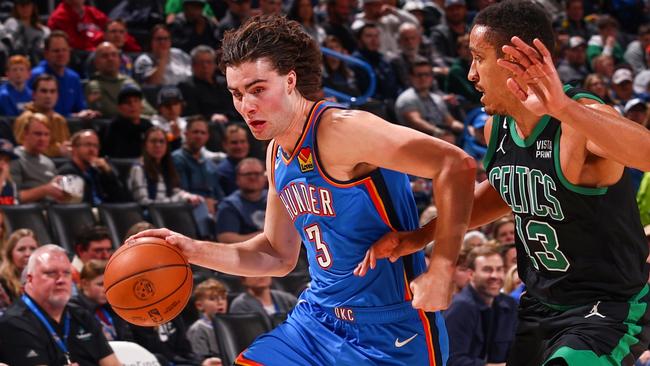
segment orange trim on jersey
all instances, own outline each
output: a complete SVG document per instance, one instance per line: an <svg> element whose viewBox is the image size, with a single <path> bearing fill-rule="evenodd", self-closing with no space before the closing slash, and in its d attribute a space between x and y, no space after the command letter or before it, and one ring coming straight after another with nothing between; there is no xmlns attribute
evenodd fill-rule
<svg viewBox="0 0 650 366"><path fill-rule="evenodd" d="M388 227L393 231L397 231L392 225L389 220L388 215L382 200L375 186L374 182L370 179L364 181L370 197L377 211L381 218Z"/></svg>
<svg viewBox="0 0 650 366"><path fill-rule="evenodd" d="M315 104L312 108L310 116L308 118L306 125L303 130L299 140L295 146L291 156L287 159L282 153L282 158L286 166L297 156L304 141L311 127L317 119L321 112L318 113L320 105L326 101L322 100Z"/></svg>
<svg viewBox="0 0 650 366"><path fill-rule="evenodd" d="M412 295L410 290L410 286L408 281L406 272L407 271L403 270L405 289L405 300L407 301L411 301L412 299Z"/></svg>
<svg viewBox="0 0 650 366"><path fill-rule="evenodd" d="M275 140L272 140L273 147L272 151L272 155L271 159L272 159L271 163L270 182L274 190L276 189L275 184L275 169L276 171L275 165L275 161L277 156L279 144L276 143Z"/></svg>
<svg viewBox="0 0 650 366"><path fill-rule="evenodd" d="M247 359L243 356L243 352L241 353L240 353L235 361L236 366L237 365L246 366L264 366L263 364Z"/></svg>
<svg viewBox="0 0 650 366"><path fill-rule="evenodd" d="M435 355L435 350L433 344L433 338L431 332L431 326L429 320L423 310L418 310L418 314L423 324L427 347L428 351L429 361L429 366L436 366Z"/></svg>

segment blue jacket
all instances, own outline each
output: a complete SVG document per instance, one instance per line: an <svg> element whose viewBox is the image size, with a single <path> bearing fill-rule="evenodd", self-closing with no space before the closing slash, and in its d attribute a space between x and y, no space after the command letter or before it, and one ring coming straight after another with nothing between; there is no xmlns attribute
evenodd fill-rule
<svg viewBox="0 0 650 366"><path fill-rule="evenodd" d="M65 117L70 117L71 114L87 109L85 98L79 75L70 68L65 68L63 76L57 75L50 67L47 61L43 59L31 72L31 77L28 83L31 86L35 78L39 75L45 73L55 76L58 82L58 89L59 93L57 103L54 110Z"/></svg>
<svg viewBox="0 0 650 366"><path fill-rule="evenodd" d="M469 284L455 296L449 308L444 312L450 343L450 355L448 366L482 366L488 363L500 363L506 361L510 347L513 343L517 324L517 306L515 300L505 294L500 294L495 298L490 308L482 301L474 288Z"/></svg>
<svg viewBox="0 0 650 366"><path fill-rule="evenodd" d="M25 104L32 101L32 90L27 86L20 92L15 89L9 82L4 82L0 87L0 112L6 116L18 116L23 112Z"/></svg>
<svg viewBox="0 0 650 366"><path fill-rule="evenodd" d="M180 187L184 190L200 195L204 197L209 197L220 201L225 196L219 182L219 175L217 172L217 165L209 159L202 157L198 161L193 157L190 152L183 148L175 150L172 154L172 158L180 178Z"/></svg>

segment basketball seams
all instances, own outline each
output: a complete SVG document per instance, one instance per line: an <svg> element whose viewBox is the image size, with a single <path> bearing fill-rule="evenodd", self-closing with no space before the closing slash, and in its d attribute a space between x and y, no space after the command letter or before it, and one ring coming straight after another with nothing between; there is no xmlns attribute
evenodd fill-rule
<svg viewBox="0 0 650 366"><path fill-rule="evenodd" d="M189 263L185 257L180 250L180 249L173 245L169 244L160 238L160 242L154 242L146 241L138 242L124 246L120 247L109 259L105 267L108 268L111 262L116 258L123 254L126 250L137 246L146 245L154 245L161 246L170 249L172 249L185 263ZM145 239L151 239L150 237Z"/></svg>
<svg viewBox="0 0 650 366"><path fill-rule="evenodd" d="M115 286L121 282L142 274L162 269L174 267L183 267L187 269L189 269L189 265L175 264L166 264L168 265L163 265L151 268L134 273L115 281L108 287L104 290L107 292Z"/></svg>

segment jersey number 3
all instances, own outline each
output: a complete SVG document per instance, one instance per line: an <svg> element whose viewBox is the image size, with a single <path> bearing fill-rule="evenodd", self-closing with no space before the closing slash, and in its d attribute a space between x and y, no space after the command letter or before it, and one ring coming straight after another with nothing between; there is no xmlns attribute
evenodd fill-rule
<svg viewBox="0 0 650 366"><path fill-rule="evenodd" d="M304 229L310 241L315 244L316 252L316 259L318 264L321 268L326 270L330 268L332 264L332 257L329 250L328 245L322 239L320 228L316 223L304 228Z"/></svg>
<svg viewBox="0 0 650 366"><path fill-rule="evenodd" d="M525 250L535 269L539 270L538 260L549 271L565 272L569 268L570 264L565 256L560 250L555 229L547 223L534 220L527 222L525 229L525 234L522 225L522 221L517 215L515 218L517 232L524 245ZM536 251L532 253L535 257L531 255L530 245L535 242L540 243L544 251Z"/></svg>

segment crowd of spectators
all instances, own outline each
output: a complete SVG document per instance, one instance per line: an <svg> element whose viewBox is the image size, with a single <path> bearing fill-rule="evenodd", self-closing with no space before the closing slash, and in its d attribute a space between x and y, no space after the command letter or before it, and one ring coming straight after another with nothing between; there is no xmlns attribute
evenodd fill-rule
<svg viewBox="0 0 650 366"><path fill-rule="evenodd" d="M480 162L486 151L484 124L488 116L480 106L481 93L466 79L472 61L468 33L474 15L495 0L266 0L156 0L144 1L60 0L52 10L44 0L14 0L8 12L0 14L0 74L5 75L0 87L0 205L85 203L93 208L105 203L138 202L146 219L150 203L183 202L190 206L201 237L232 243L250 238L263 230L267 188L264 159L265 143L254 140L234 108L224 75L218 68L222 35L256 14L282 14L299 23L321 46L365 62L373 73L329 55L323 57L323 86L358 98L353 102L337 100L351 108L368 110L384 118L460 146ZM116 360L106 341L122 340L136 342L155 354L161 364L220 365L220 352L211 319L215 314L231 312L259 312L269 323L291 310L309 277L304 266L296 269L299 285L287 286L272 278L233 278L210 272L197 276L194 296L183 316L156 328L133 327L118 318L107 303L102 287L105 262L114 249L105 227L88 227L68 254L42 241L29 228L7 233L0 214L0 314L0 363L25 364L21 357L45 364L60 362L65 357L38 322L28 303L35 303L59 333L62 314L71 314L71 331L93 339L83 344L70 344L70 357L80 364L113 365ZM556 30L555 60L560 79L567 85L584 88L631 120L650 128L650 7L643 1L610 2L533 0L548 10ZM457 293L445 317L450 331L450 365L503 364L514 335L516 304L524 288L517 277L514 221L506 216L495 224L467 233L454 278ZM638 193L637 198L646 235L650 235L650 174L628 169ZM424 223L436 213L430 181L412 176L412 189ZM82 193L66 190L62 182L72 175L83 181ZM638 365L650 364L650 351L642 356ZM486 180L485 172L478 172L477 181ZM325 89L322 96L336 101Z"/></svg>

